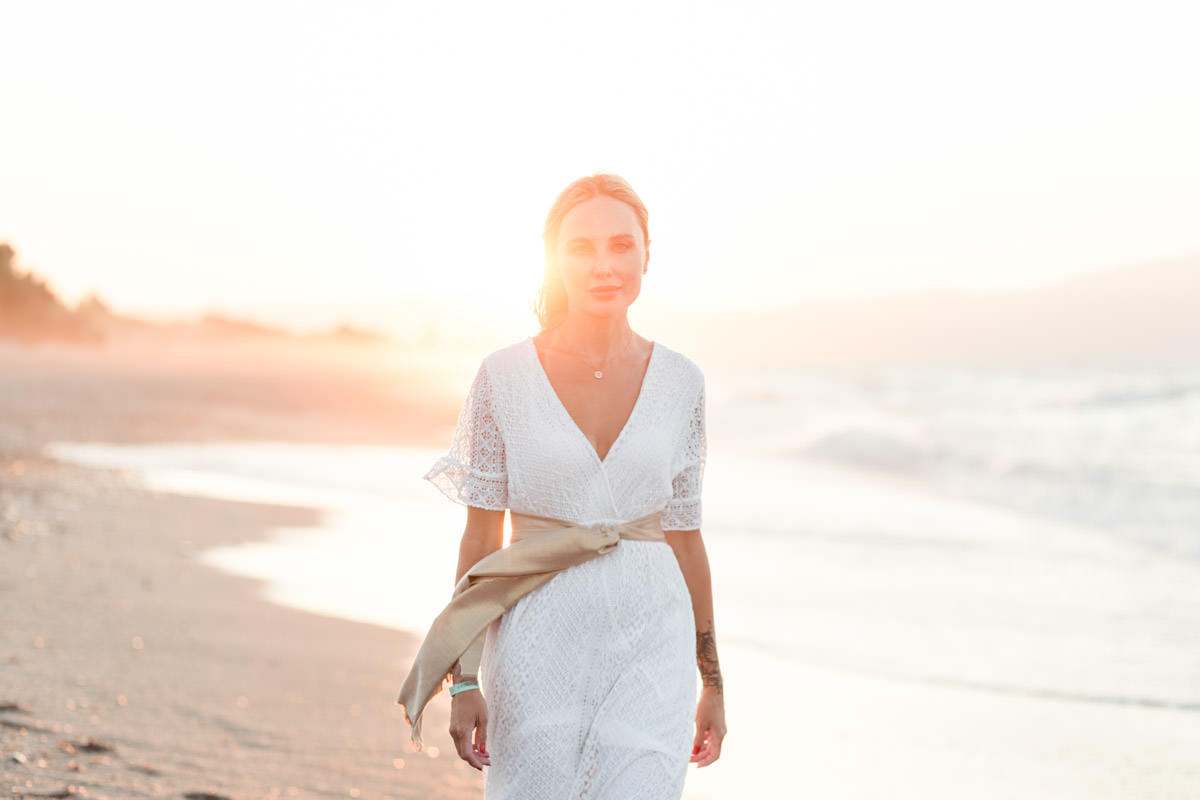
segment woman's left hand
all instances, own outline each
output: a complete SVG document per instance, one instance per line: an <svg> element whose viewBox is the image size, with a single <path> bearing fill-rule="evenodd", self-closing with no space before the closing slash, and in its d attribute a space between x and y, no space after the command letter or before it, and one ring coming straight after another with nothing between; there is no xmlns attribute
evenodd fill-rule
<svg viewBox="0 0 1200 800"><path fill-rule="evenodd" d="M702 690L696 714L696 732L690 761L696 763L701 767L711 764L720 757L722 742L727 731L726 725L722 689L706 685Z"/></svg>

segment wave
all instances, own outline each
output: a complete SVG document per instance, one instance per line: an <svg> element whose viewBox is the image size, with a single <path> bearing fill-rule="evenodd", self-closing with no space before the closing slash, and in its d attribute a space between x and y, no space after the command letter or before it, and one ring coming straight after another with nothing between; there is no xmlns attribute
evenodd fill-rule
<svg viewBox="0 0 1200 800"><path fill-rule="evenodd" d="M1118 407L1169 402L1189 398L1195 395L1200 395L1200 384L1184 384L1173 386L1142 388L1119 388L1099 391L1094 394L1075 401L1070 406L1081 409Z"/></svg>
<svg viewBox="0 0 1200 800"><path fill-rule="evenodd" d="M1009 684L943 675L925 675L867 667L842 665L835 668L841 671L856 672L890 680L936 686L944 686L985 693L1015 695L1027 697L1080 703L1142 707L1192 712L1200 712L1200 702L1157 697L1124 695L1074 691L1054 688Z"/></svg>
<svg viewBox="0 0 1200 800"><path fill-rule="evenodd" d="M929 439L875 428L847 427L816 436L795 450L796 455L831 461L847 465L892 472L909 472L939 464L953 463L961 460L960 456L936 445Z"/></svg>
<svg viewBox="0 0 1200 800"><path fill-rule="evenodd" d="M1186 464L1159 457L1146 466L1132 454L1085 450L1086 440L1047 441L1051 436L1002 456L987 442L1003 438L992 431L980 442L867 425L845 427L816 436L790 452L794 456L919 480L936 491L1037 516L1082 525L1190 559L1200 560L1200 473L1190 460Z"/></svg>

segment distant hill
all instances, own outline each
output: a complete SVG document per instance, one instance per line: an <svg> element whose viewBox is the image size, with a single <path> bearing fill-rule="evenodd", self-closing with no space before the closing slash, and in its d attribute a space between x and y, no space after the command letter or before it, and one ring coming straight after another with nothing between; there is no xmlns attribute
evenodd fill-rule
<svg viewBox="0 0 1200 800"><path fill-rule="evenodd" d="M677 317L670 326L676 335L710 356L731 362L805 364L860 363L925 363L987 365L1154 363L1200 364L1200 257L1098 270L1041 288L1001 293L929 291L810 302L779 311Z"/></svg>

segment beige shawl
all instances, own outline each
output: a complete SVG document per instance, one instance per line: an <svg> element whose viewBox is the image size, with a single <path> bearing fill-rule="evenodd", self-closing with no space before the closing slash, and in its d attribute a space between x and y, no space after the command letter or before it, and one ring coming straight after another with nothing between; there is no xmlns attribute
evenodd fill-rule
<svg viewBox="0 0 1200 800"><path fill-rule="evenodd" d="M440 691L457 661L463 675L477 675L487 626L523 597L562 571L614 550L621 539L665 541L659 512L631 522L588 526L512 512L513 535L510 546L491 553L472 566L455 587L451 601L433 622L402 685L397 703L405 707L405 717L412 727L412 740L419 748L422 717L427 702Z"/></svg>

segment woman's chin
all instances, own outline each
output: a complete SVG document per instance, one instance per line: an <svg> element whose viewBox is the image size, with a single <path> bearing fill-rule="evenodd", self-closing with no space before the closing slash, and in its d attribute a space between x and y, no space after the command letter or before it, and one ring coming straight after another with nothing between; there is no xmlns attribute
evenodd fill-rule
<svg viewBox="0 0 1200 800"><path fill-rule="evenodd" d="M603 303L590 303L583 309L583 313L596 318L618 318L626 316L630 303L605 302Z"/></svg>
<svg viewBox="0 0 1200 800"><path fill-rule="evenodd" d="M587 315L595 317L623 317L636 298L625 294L618 294L611 297L589 297L579 304L580 310Z"/></svg>

